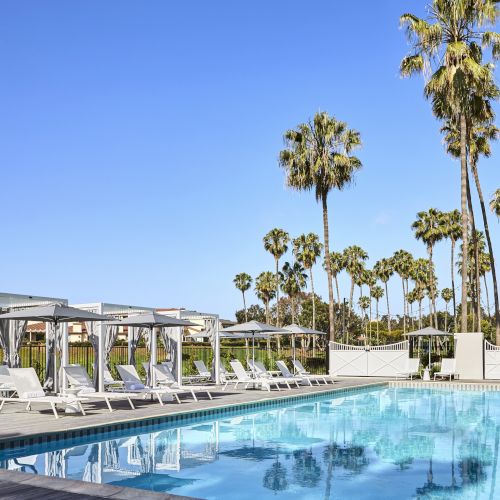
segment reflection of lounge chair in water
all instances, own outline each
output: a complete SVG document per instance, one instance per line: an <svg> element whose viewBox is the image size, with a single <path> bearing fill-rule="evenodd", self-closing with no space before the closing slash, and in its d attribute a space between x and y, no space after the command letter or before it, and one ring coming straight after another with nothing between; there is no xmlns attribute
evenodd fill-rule
<svg viewBox="0 0 500 500"><path fill-rule="evenodd" d="M7 469L10 470L15 470L23 472L31 471L35 474L39 474L35 466L38 456L39 455L31 455L29 456L11 459L8 460Z"/></svg>

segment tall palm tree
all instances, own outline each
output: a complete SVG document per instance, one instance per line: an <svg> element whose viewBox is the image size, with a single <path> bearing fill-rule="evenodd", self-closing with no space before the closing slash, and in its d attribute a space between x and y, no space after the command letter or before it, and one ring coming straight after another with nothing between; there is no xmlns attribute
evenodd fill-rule
<svg viewBox="0 0 500 500"><path fill-rule="evenodd" d="M430 288L429 282L431 273L433 273L433 268L428 259L420 258L414 260L411 272L411 277L415 284L415 286L412 292L414 301L418 301L419 305L419 329L422 329L422 302L425 296L425 291Z"/></svg>
<svg viewBox="0 0 500 500"><path fill-rule="evenodd" d="M365 269L362 275L363 283L368 286L369 290L369 296L368 294L369 302L369 330L370 338L371 340L372 328L372 295L371 293L373 288L377 282L377 278L373 270Z"/></svg>
<svg viewBox="0 0 500 500"><path fill-rule="evenodd" d="M273 300L276 296L276 278L275 274L269 271L265 271L258 275L255 281L255 289L257 297L265 304L266 323L270 324L270 310L269 305L271 300Z"/></svg>
<svg viewBox="0 0 500 500"><path fill-rule="evenodd" d="M378 261L374 264L373 270L378 279L379 279L384 283L385 289L386 300L387 310L387 316L388 332L391 333L391 318L389 301L388 288L387 284L394 271L392 260L393 259L383 258Z"/></svg>
<svg viewBox="0 0 500 500"><path fill-rule="evenodd" d="M484 252L479 254L479 271L481 278L483 276L486 299L487 309L487 315L489 320L491 320L489 293L487 281L487 273L491 272L491 262L488 254Z"/></svg>
<svg viewBox="0 0 500 500"><path fill-rule="evenodd" d="M338 282L338 275L341 271L345 269L345 263L344 254L340 252L330 252L330 267L332 276L335 282L336 291L337 297L337 301L340 305L341 300L340 299L339 287ZM326 271L326 262L324 262L323 265Z"/></svg>
<svg viewBox="0 0 500 500"><path fill-rule="evenodd" d="M497 217L500 221L500 189L497 189L494 193L490 202L490 208L492 212L492 213L496 214Z"/></svg>
<svg viewBox="0 0 500 500"><path fill-rule="evenodd" d="M377 330L377 344L379 344L379 300L383 297L384 293L383 288L379 286L374 286L371 290L371 297L375 298L376 304L376 308Z"/></svg>
<svg viewBox="0 0 500 500"><path fill-rule="evenodd" d="M412 228L415 232L415 237L426 245L430 264L430 270L432 270L433 256L433 251L434 245L444 237L445 233L445 219L440 211L431 207L428 211L422 211L417 213L417 220L412 224ZM437 315L435 297L435 288L433 278L433 273L430 271L429 279L429 289L432 307L431 316L434 316L434 326L437 330Z"/></svg>
<svg viewBox="0 0 500 500"><path fill-rule="evenodd" d="M455 209L455 210L449 212L443 213L444 219L444 237L451 240L451 257L450 264L452 292L453 296L452 297L454 324L455 333L457 331L456 300L455 287L455 283L454 279L455 275L455 266L454 255L456 243L461 237L461 216L459 211Z"/></svg>
<svg viewBox="0 0 500 500"><path fill-rule="evenodd" d="M448 313L448 306L453 297L453 293L451 289L449 288L443 288L441 292L441 296L442 298L445 302L446 308L445 321L445 325L444 329L447 333L448 329L447 327Z"/></svg>
<svg viewBox="0 0 500 500"><path fill-rule="evenodd" d="M478 166L480 156L491 157L491 147L490 143L498 138L499 130L496 126L490 123L477 123L472 116L467 130L468 140L468 154L470 166L474 179L479 198L485 234L488 247L492 276L495 307L495 322L497 342L500 344L500 311L495 262L492 244L489 229L486 205L483 195L479 177ZM441 129L445 134L445 141L447 144L447 149L450 154L457 157L459 149L459 135L457 129L453 122L449 122ZM480 275L479 268L476 268L474 275L476 280L476 287L479 293L480 287ZM479 262L478 247L477 240L473 239L475 249L474 256L476 261ZM486 117L493 119L493 111L486 111ZM477 315L480 319L480 303L477 306ZM473 238L477 234L473 226ZM489 109L487 103L484 107Z"/></svg>
<svg viewBox="0 0 500 500"><path fill-rule="evenodd" d="M366 310L370 307L370 303L371 301L369 297L365 296L361 296L359 299L358 304L362 312L362 321L365 325L365 343L366 345L366 340L368 337L368 329L366 320L365 315L366 317ZM371 341L371 335L370 337L370 343Z"/></svg>
<svg viewBox="0 0 500 500"><path fill-rule="evenodd" d="M316 329L316 307L314 287L313 274L312 268L321 254L323 246L319 239L318 235L311 233L303 234L293 240L293 252L297 261L301 263L305 269L309 271L309 276L311 285L312 301L312 328Z"/></svg>
<svg viewBox="0 0 500 500"><path fill-rule="evenodd" d="M367 252L357 245L353 245L344 249L343 254L344 267L350 277L351 281L349 305L349 317L353 306L353 296L356 279L361 273L363 268L363 262L367 260L368 256Z"/></svg>
<svg viewBox="0 0 500 500"><path fill-rule="evenodd" d="M233 282L237 289L241 291L243 299L244 311L245 317L245 321L249 321L248 320L247 310L245 297L245 292L249 290L253 281L251 276L246 273L238 273L233 280Z"/></svg>
<svg viewBox="0 0 500 500"><path fill-rule="evenodd" d="M314 190L316 200L322 204L324 236L324 247L326 268L328 279L329 305L330 340L335 341L334 301L330 261L328 257L330 253L329 240L328 205L328 195L333 189L342 190L352 182L354 174L362 165L360 160L352 154L355 149L361 146L360 134L356 131L348 128L347 124L338 120L324 112L319 112L307 123L300 124L295 130L288 130L284 136L286 148L280 152L280 165L285 169L288 187L298 190Z"/></svg>
<svg viewBox="0 0 500 500"><path fill-rule="evenodd" d="M289 262L285 262L282 269L283 279L281 285L281 290L289 296L291 304L291 309L292 323L295 323L295 300L300 293L306 286L307 275L301 263L295 261L292 266Z"/></svg>
<svg viewBox="0 0 500 500"><path fill-rule="evenodd" d="M468 239L467 176L467 122L473 113L472 105L477 97L485 95L486 91L494 86L491 66L482 64L482 47L491 45L493 58L500 56L500 38L497 33L483 30L484 26L489 25L494 26L499 14L496 0L483 0L479 1L465 0L433 0L428 6L429 20L422 19L412 14L403 14L400 19L401 23L406 29L407 35L412 47L412 52L401 61L400 73L406 77L419 73L428 73L434 71L427 79L424 91L425 96L432 99L434 114L439 118L451 118L460 129L461 201L462 240L464 245L462 270L461 317L461 330L467 332L467 271Z"/></svg>
<svg viewBox="0 0 500 500"><path fill-rule="evenodd" d="M285 230L278 228L273 228L264 236L263 241L265 250L269 252L273 255L275 262L276 299L277 303L276 310L276 326L280 327L279 298L279 286L280 282L279 271L279 259L288 251L288 243L290 240L290 236Z"/></svg>
<svg viewBox="0 0 500 500"><path fill-rule="evenodd" d="M404 299L403 304L404 307L403 312L403 333L406 333L406 321L408 314L407 307L406 296L408 292L408 282L410 275L413 259L413 257L411 253L402 249L395 252L392 259L394 270L401 278L402 282L403 298Z"/></svg>

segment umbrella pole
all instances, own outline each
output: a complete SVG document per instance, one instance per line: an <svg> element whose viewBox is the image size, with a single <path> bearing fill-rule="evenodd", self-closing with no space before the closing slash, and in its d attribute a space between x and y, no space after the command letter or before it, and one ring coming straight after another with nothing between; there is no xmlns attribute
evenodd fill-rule
<svg viewBox="0 0 500 500"><path fill-rule="evenodd" d="M252 369L253 377L256 378L255 361L255 340L254 336L255 334L253 332L252 337Z"/></svg>
<svg viewBox="0 0 500 500"><path fill-rule="evenodd" d="M431 346L432 348L431 341L432 339L430 335L429 337L429 358L428 365L429 371L431 368Z"/></svg>
<svg viewBox="0 0 500 500"><path fill-rule="evenodd" d="M57 375L57 328L58 324L56 319L54 322L54 336L53 355L54 357L53 362L54 366L53 387L53 392L57 394L57 382L58 384Z"/></svg>

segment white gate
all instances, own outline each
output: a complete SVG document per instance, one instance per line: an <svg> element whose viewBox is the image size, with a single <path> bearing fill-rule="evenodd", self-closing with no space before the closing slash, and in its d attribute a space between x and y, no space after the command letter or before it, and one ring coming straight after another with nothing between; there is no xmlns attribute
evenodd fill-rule
<svg viewBox="0 0 500 500"><path fill-rule="evenodd" d="M485 349L484 356L485 368L484 379L500 379L500 347L492 344L485 339Z"/></svg>
<svg viewBox="0 0 500 500"><path fill-rule="evenodd" d="M355 346L342 344L334 342L330 342L330 373L342 376L369 376L394 377L399 373L404 372L407 368L407 361L409 357L409 341L403 341L398 343L381 346Z"/></svg>

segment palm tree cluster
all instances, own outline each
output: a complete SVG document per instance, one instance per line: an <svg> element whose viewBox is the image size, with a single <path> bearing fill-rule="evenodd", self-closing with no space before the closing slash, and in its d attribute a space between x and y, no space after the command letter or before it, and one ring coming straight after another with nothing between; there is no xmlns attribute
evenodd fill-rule
<svg viewBox="0 0 500 500"><path fill-rule="evenodd" d="M468 317L467 313L468 291L472 285L468 261L470 257L469 246L471 241L477 260L477 244L469 178L472 172L480 204L485 234L487 242L494 289L496 336L500 343L500 318L493 250L490 237L485 204L478 173L478 161L481 156L490 156L490 142L497 138L498 130L494 125L494 114L491 101L497 99L500 93L493 76L494 65L484 60L487 50L493 60L500 57L500 34L493 31L500 14L497 0L433 0L428 6L428 17L424 19L409 13L403 14L400 19L412 48L411 53L403 58L400 67L401 74L405 77L425 73L426 79L424 90L425 97L431 100L434 115L444 123L442 128L448 153L460 160L461 190L460 224L463 250L461 254L461 331L468 332Z"/></svg>
<svg viewBox="0 0 500 500"><path fill-rule="evenodd" d="M367 269L368 253L355 244L341 251L330 251L329 194L349 187L363 163L354 153L362 145L360 133L345 122L325 112L317 112L313 118L284 133L284 148L279 154L279 165L284 170L287 186L294 190L314 192L316 201L322 205L323 242L313 233L302 235L292 241L286 230L274 228L264 238L264 247L274 258L276 270L263 272L256 280L256 292L266 307L266 318L270 319L269 303L276 298L276 324L281 325L280 291L286 294L291 302L292 318L296 318L296 307L307 280L311 282L312 310L312 328L316 324L317 300L314 290L313 267L321 254L328 281L328 324L330 340L335 340L340 323L339 315L347 316L348 325L356 320L354 310L354 291L357 286L361 294L357 302L363 321L368 316L369 321L364 323L364 336L371 339L372 300L376 303L377 339L379 335L379 303L385 294L387 330L391 334L392 326L388 282L396 274L401 281L403 301L402 332L414 326L413 305L418 302L418 326L423 324L423 300L429 298L429 323L436 328L441 320L436 301L441 298L446 305L445 328L457 331L481 330L483 312L481 307L482 277L487 304L487 316L490 316L486 274L491 273L493 286L495 337L500 344L500 315L495 264L486 207L479 176L479 159L491 156L491 144L499 135L492 103L500 94L494 78L492 61L500 57L500 35L494 31L500 12L497 0L432 0L427 7L427 18L421 18L409 13L403 14L400 19L411 47L410 53L401 61L400 72L403 77L425 74L424 96L431 101L433 114L440 121L446 152L460 163L460 210L442 212L435 208L419 212L412 226L415 237L425 245L428 258L415 258L406 250L398 250L391 256L378 259L371 269ZM449 240L451 287L439 291L434 262L434 248L443 240ZM338 276L344 270L350 278L348 309L341 305ZM482 231L478 230L473 205L471 179L473 179L481 211ZM491 211L500 218L500 189L496 189L489 204ZM294 261L280 267L280 259L287 253L289 243L293 249ZM455 282L456 266L461 277L459 302ZM238 287L244 293L250 286L247 278ZM460 241L459 263L455 263L456 245ZM452 305L452 318L447 314L450 301Z"/></svg>

